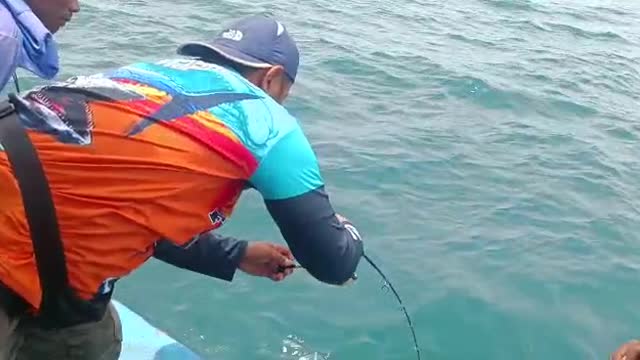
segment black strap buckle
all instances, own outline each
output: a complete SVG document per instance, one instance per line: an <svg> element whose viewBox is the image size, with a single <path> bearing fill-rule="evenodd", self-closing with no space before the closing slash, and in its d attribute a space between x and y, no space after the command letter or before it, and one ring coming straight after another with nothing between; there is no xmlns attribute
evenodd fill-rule
<svg viewBox="0 0 640 360"><path fill-rule="evenodd" d="M11 114L15 111L15 106L13 103L14 99L12 98L14 94L10 94L10 95L9 99L4 101L0 102L0 119L1 119Z"/></svg>

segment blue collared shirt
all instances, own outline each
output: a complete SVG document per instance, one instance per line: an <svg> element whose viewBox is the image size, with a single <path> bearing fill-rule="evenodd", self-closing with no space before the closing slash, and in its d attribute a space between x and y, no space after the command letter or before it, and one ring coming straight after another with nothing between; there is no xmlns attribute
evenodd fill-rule
<svg viewBox="0 0 640 360"><path fill-rule="evenodd" d="M0 90L4 87L14 73L17 67L23 68L44 79L53 79L59 70L59 62L57 46L51 34L23 0L0 0Z"/></svg>
<svg viewBox="0 0 640 360"><path fill-rule="evenodd" d="M21 40L21 35L18 27L14 20L12 15L9 10L0 4L0 88L1 91L10 80L18 65L19 52Z"/></svg>

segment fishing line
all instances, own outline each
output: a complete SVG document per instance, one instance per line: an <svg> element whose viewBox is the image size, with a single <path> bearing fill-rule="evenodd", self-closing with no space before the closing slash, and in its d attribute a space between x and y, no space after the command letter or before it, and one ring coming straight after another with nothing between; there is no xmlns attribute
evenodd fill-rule
<svg viewBox="0 0 640 360"><path fill-rule="evenodd" d="M384 281L383 289L386 288L391 289L397 300L398 301L405 316L413 338L414 346L418 360L421 359L419 346L416 335L414 326L410 317L406 309L400 296L390 281L381 269L365 254L362 255L368 263L374 268ZM281 272L286 269L303 268L302 266L298 264L280 268ZM351 279L356 280L358 276L354 274Z"/></svg>
<svg viewBox="0 0 640 360"><path fill-rule="evenodd" d="M405 316L413 337L414 346L415 348L418 360L422 359L421 358L417 338L415 332L414 326L408 313L398 293L390 281L379 267L365 254L362 255L368 263L374 268L385 281L385 287L390 288L398 301Z"/></svg>

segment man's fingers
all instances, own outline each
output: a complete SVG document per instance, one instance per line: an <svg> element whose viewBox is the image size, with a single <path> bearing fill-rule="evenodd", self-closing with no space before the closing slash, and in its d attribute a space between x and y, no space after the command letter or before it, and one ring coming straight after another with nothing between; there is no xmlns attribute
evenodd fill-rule
<svg viewBox="0 0 640 360"><path fill-rule="evenodd" d="M624 344L611 355L611 360L636 360L640 352L640 343L634 340Z"/></svg>
<svg viewBox="0 0 640 360"><path fill-rule="evenodd" d="M277 254L274 254L274 257L279 267L280 266L286 268L294 266L295 264L292 257L287 256L287 253L279 250L278 249ZM290 255L290 251L288 254Z"/></svg>
<svg viewBox="0 0 640 360"><path fill-rule="evenodd" d="M293 273L295 266L293 265L278 265L275 270L275 273L279 273L287 275L287 276Z"/></svg>
<svg viewBox="0 0 640 360"><path fill-rule="evenodd" d="M277 244L265 242L262 245L265 250L270 249L263 253L262 258L263 276L268 277L274 281L281 281L287 276L291 275L294 270L295 264L292 253L287 247Z"/></svg>
<svg viewBox="0 0 640 360"><path fill-rule="evenodd" d="M618 349L612 354L610 359L613 360L621 360L626 348L626 346L623 346Z"/></svg>
<svg viewBox="0 0 640 360"><path fill-rule="evenodd" d="M277 281L281 280L293 273L295 267L295 263L284 256L280 255L278 258L275 268L274 274L277 278L276 282Z"/></svg>
<svg viewBox="0 0 640 360"><path fill-rule="evenodd" d="M287 257L291 259L293 259L293 256L291 252L288 247L279 244L271 243L267 243L269 247L270 247L282 255Z"/></svg>
<svg viewBox="0 0 640 360"><path fill-rule="evenodd" d="M284 275L282 276L286 277L292 274L294 270L294 268L292 267L280 267L278 273Z"/></svg>
<svg viewBox="0 0 640 360"><path fill-rule="evenodd" d="M295 267L295 263L291 260L279 252L273 252L271 262L270 260L271 266L275 272L283 273L289 271L294 267Z"/></svg>
<svg viewBox="0 0 640 360"><path fill-rule="evenodd" d="M622 349L618 349L611 355L610 360L623 360L622 356L623 352L623 350Z"/></svg>
<svg viewBox="0 0 640 360"><path fill-rule="evenodd" d="M284 246L274 244L274 248L282 255L291 260L293 260L293 255L290 250L290 249Z"/></svg>

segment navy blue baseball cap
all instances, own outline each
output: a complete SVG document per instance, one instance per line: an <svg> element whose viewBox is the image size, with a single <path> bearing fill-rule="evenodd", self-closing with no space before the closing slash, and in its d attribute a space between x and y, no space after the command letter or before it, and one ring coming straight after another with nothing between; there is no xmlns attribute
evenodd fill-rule
<svg viewBox="0 0 640 360"><path fill-rule="evenodd" d="M296 44L283 25L278 20L258 15L240 19L228 25L215 38L208 42L190 42L182 45L176 50L179 55L206 58L212 56L221 56L236 63L255 68L266 68L275 65L283 66L285 73L290 80L294 82L297 74L299 63L299 52Z"/></svg>

